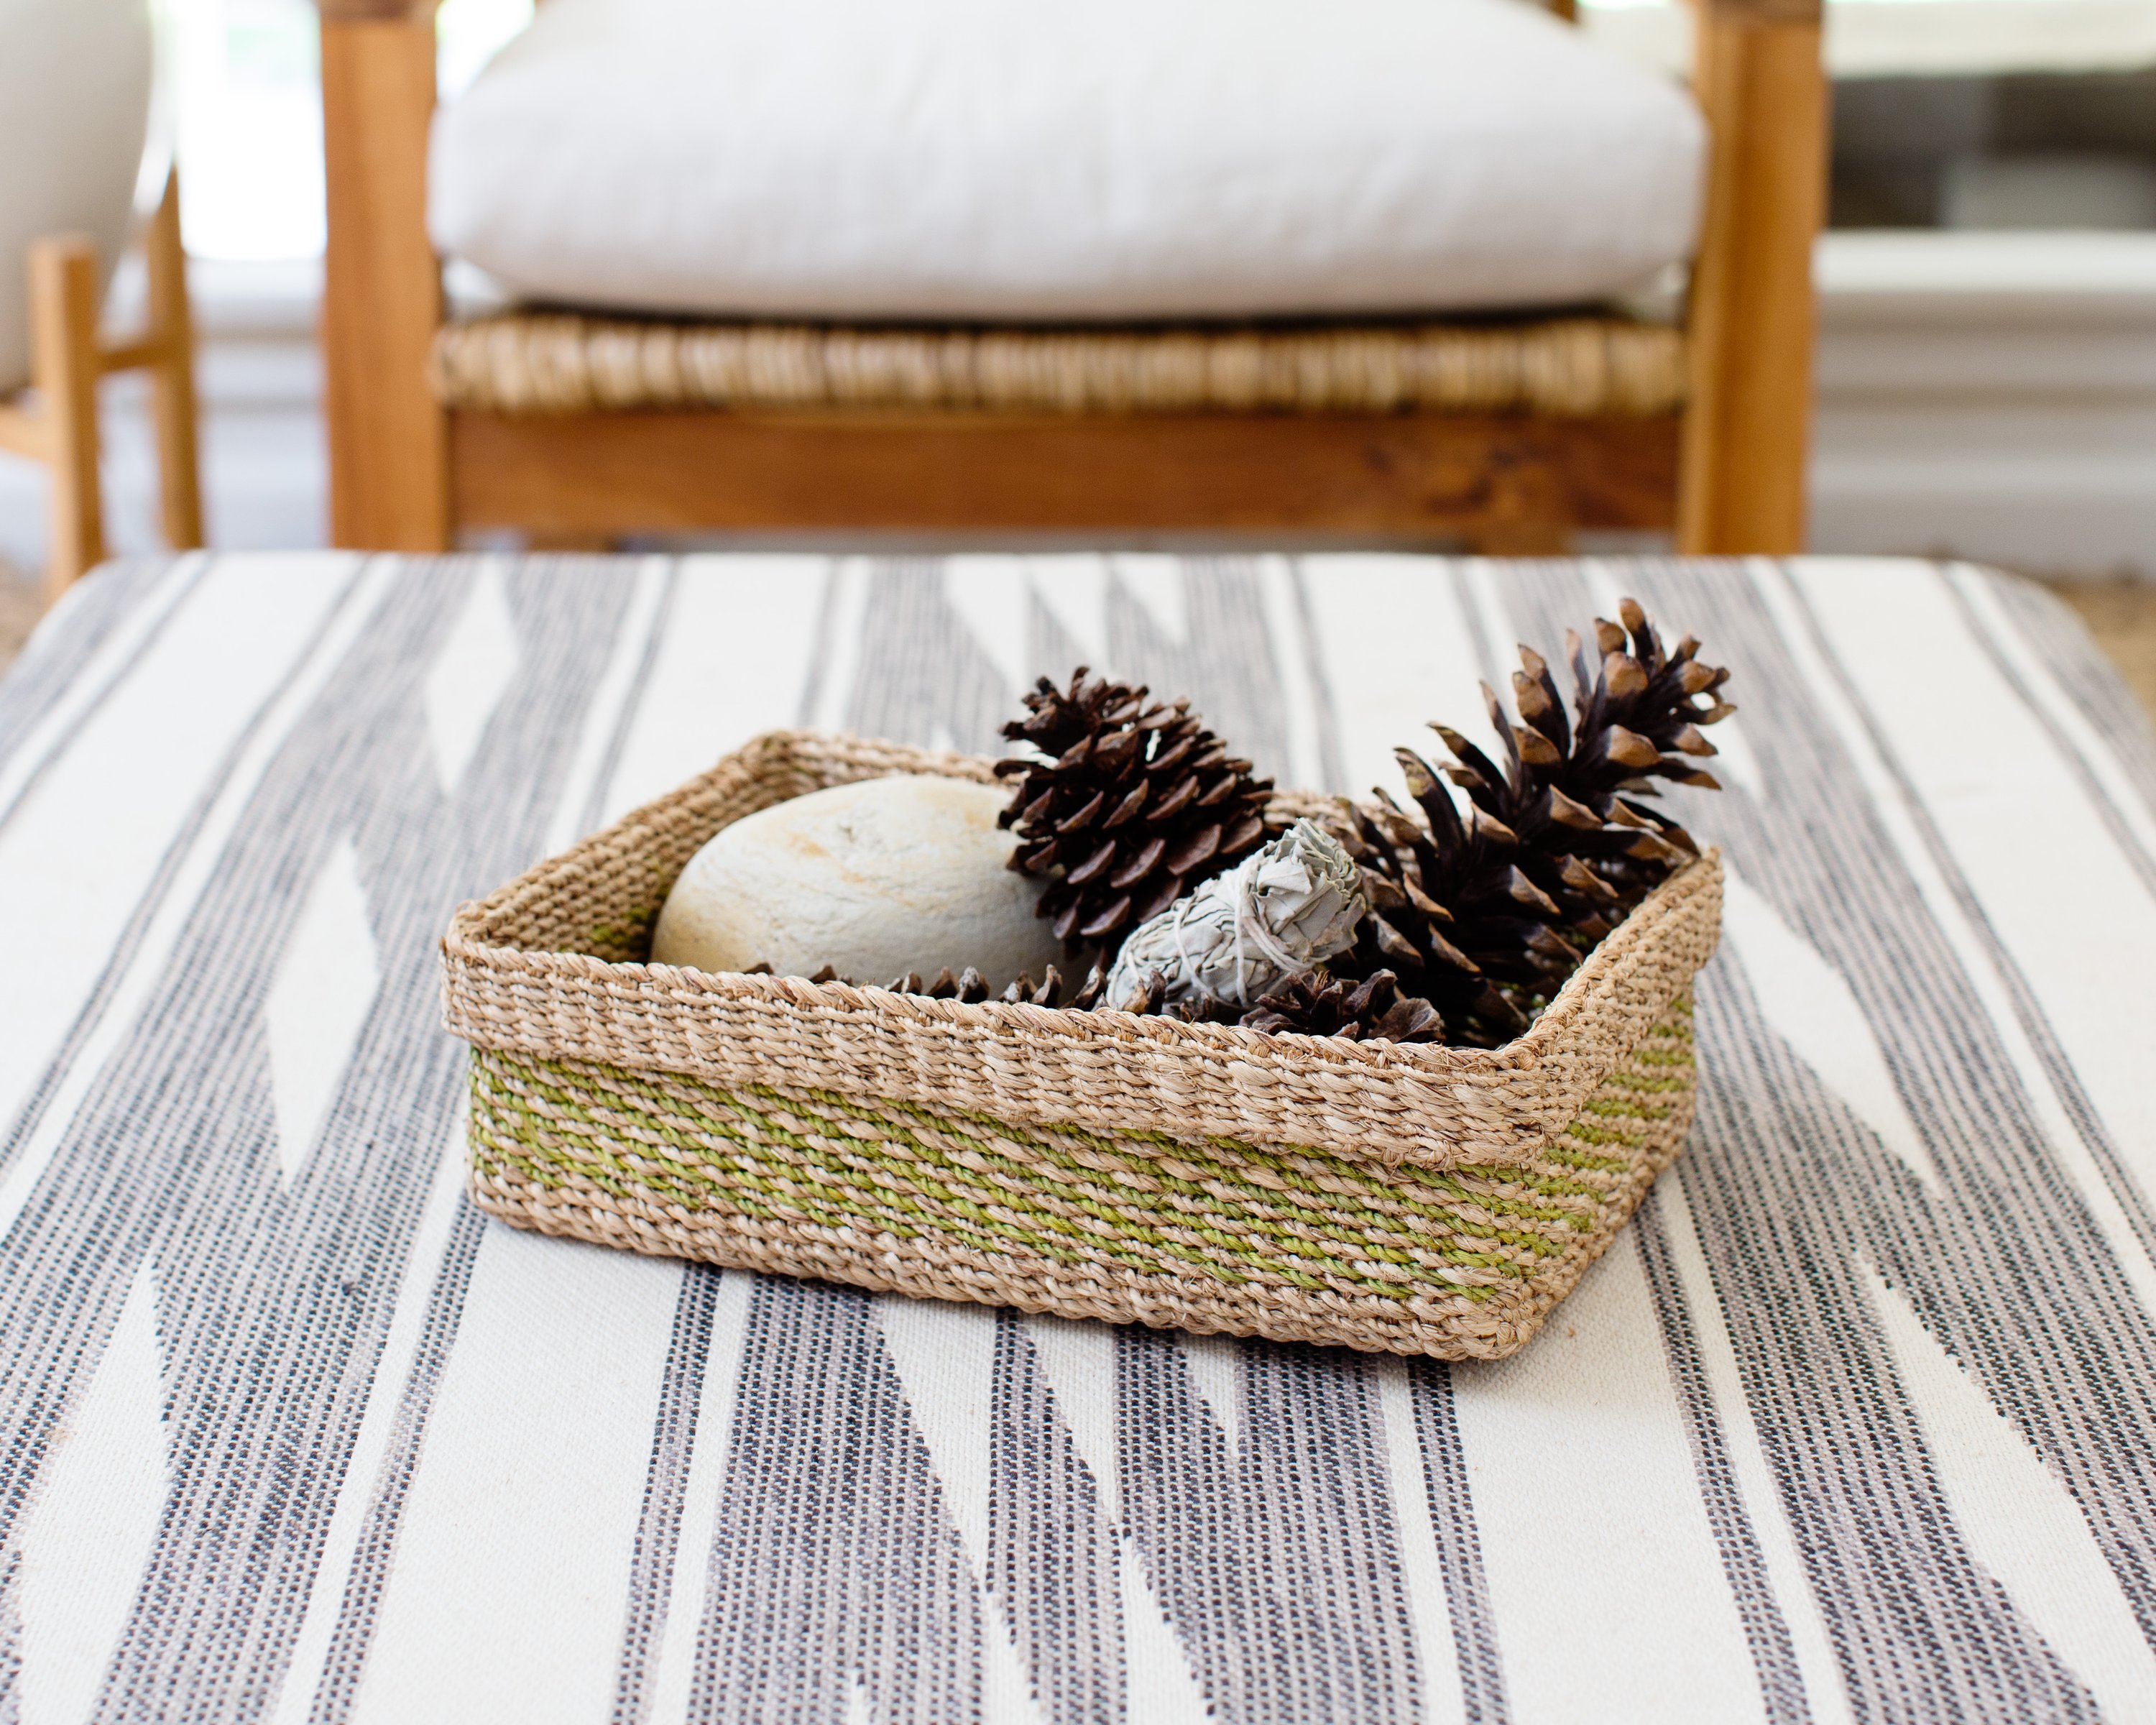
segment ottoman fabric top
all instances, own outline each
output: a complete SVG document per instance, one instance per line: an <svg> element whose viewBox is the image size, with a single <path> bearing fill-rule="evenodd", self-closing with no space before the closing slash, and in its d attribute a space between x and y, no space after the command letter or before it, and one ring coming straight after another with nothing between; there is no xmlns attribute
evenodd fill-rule
<svg viewBox="0 0 2156 1725"><path fill-rule="evenodd" d="M113 565L74 590L0 691L0 1718L325 1721L1294 1722L2144 1719L2156 1715L2156 744L2075 623L2036 588L1973 570L1890 562L1491 564L1386 557L446 559L301 556ZM778 724L984 751L1032 677L1085 660L1180 695L1281 782L1348 792L1397 781L1389 752L1438 716L1469 729L1515 638L1548 647L1628 591L1735 669L1717 797L1682 790L1681 815L1729 865L1724 943L1697 990L1700 1111L1689 1147L1537 1341L1505 1363L1453 1366L1038 1318L694 1266L536 1236L486 1221L464 1194L465 1049L439 1029L438 944L454 909Z"/></svg>
<svg viewBox="0 0 2156 1725"><path fill-rule="evenodd" d="M736 0L552 0L436 124L430 183L435 242L533 299L687 314L874 320L1118 320L1433 311L1564 305L1609 296L1690 254L1702 196L1704 125L1686 94L1517 0L1353 0L1314 8L1286 0L1106 0L1057 8L976 0L816 0L774 8Z"/></svg>

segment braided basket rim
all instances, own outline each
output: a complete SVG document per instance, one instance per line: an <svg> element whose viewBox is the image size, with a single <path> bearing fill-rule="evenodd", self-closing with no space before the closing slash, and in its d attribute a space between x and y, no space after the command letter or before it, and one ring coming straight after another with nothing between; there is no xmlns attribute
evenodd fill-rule
<svg viewBox="0 0 2156 1725"><path fill-rule="evenodd" d="M457 911L443 940L444 1027L475 1046L716 1079L822 1087L840 1095L975 1108L1014 1122L1070 1126L1155 1137L1284 1144L1425 1168L1526 1160L1555 1137L1712 955L1719 934L1722 870L1712 848L1671 876L1591 952L1526 1033L1497 1050L1355 1041L1127 1014L938 999L794 978L712 973L525 944L538 910L588 882L646 865L667 833L696 832L696 812L729 792L759 809L815 789L868 778L914 773L993 783L992 759L836 734L778 729L757 736L689 782ZM1276 813L1337 819L1348 798L1282 792L1272 798ZM752 807L711 824L695 846Z"/></svg>

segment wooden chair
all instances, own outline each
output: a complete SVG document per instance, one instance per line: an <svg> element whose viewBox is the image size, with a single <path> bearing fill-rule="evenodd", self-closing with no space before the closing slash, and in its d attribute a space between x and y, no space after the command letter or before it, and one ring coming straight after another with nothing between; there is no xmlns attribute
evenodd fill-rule
<svg viewBox="0 0 2156 1725"><path fill-rule="evenodd" d="M51 469L49 560L45 586L48 603L105 557L96 384L106 373L143 368L151 373L160 465L162 526L167 542L177 550L203 544L197 449L192 335L175 171L144 236L149 302L146 329L138 340L104 346L99 335L98 262L93 244L80 237L55 237L34 244L29 259L34 402L0 403L0 449L44 462Z"/></svg>
<svg viewBox="0 0 2156 1725"><path fill-rule="evenodd" d="M427 239L427 139L434 98L434 0L321 0L329 234L324 323L334 539L346 547L440 550L469 529L526 529L543 542L597 542L632 532L758 529L1250 531L1461 540L1491 552L1553 552L1580 530L1671 530L1686 552L1786 553L1802 546L1813 315L1810 253L1822 211L1825 167L1819 0L1697 0L1695 85L1712 141L1703 222L1681 330L1632 334L1662 350L1609 348L1589 367L1670 371L1671 384L1540 407L1518 396L1487 406L1291 410L1197 403L1164 410L1050 411L1021 389L1011 401L906 402L902 392L811 399L743 391L715 406L684 386L609 385L609 353L640 377L706 343L763 340L757 332L523 316L475 329L446 322L439 263ZM1486 322L1461 328L1459 340L1564 341L1581 331ZM907 359L835 331L851 362L903 371Z"/></svg>

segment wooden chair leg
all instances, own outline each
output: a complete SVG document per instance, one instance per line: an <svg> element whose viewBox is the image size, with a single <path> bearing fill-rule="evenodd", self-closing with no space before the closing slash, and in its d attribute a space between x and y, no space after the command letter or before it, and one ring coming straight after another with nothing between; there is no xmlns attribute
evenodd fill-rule
<svg viewBox="0 0 2156 1725"><path fill-rule="evenodd" d="M204 544L198 454L198 410L194 383L194 340L181 226L178 181L176 169L167 177L162 201L146 235L150 344L158 354L151 367L153 402L160 464L162 524L167 544L174 550L197 548Z"/></svg>
<svg viewBox="0 0 2156 1725"><path fill-rule="evenodd" d="M1827 176L1827 91L1821 67L1819 0L1699 0L1695 85L1713 136L1712 166L1690 316L1691 386L1683 434L1677 547L1687 554L1789 554L1803 549L1815 317L1811 249L1823 216Z"/></svg>
<svg viewBox="0 0 2156 1725"><path fill-rule="evenodd" d="M333 543L349 548L426 552L448 549L451 542L449 423L427 380L429 352L444 311L439 267L426 235L426 158L435 89L433 5L405 0L342 0L324 7L321 39L328 229L322 326Z"/></svg>
<svg viewBox="0 0 2156 1725"><path fill-rule="evenodd" d="M94 248L85 239L72 237L40 241L30 249L30 273L33 373L51 469L47 598L49 602L105 557L96 392L101 366L97 341L97 270Z"/></svg>

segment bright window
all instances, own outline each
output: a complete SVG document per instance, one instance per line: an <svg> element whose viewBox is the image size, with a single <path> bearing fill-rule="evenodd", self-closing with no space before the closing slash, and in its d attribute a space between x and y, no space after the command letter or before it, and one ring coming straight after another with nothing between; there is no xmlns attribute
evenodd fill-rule
<svg viewBox="0 0 2156 1725"><path fill-rule="evenodd" d="M322 249L325 230L316 13L311 0L162 0L177 142L183 174L186 238L197 256L235 260L314 257ZM445 93L460 89L531 15L532 0L446 0L439 18L439 76Z"/></svg>

